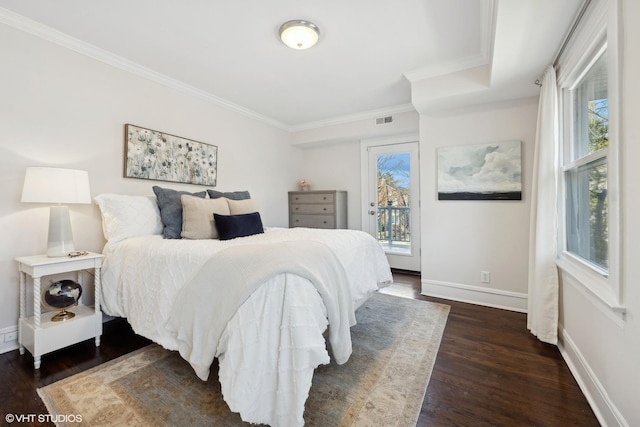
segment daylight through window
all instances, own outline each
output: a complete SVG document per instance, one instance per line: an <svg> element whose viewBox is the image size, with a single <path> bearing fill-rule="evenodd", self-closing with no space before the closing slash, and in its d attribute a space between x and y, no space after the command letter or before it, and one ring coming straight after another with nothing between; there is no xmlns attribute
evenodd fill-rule
<svg viewBox="0 0 640 427"><path fill-rule="evenodd" d="M565 90L565 106L570 108L569 125L571 132L565 147L563 172L564 171L566 203L566 234L567 250L607 273L609 265L609 233L607 181L607 160L609 140L609 106L606 50L604 50L572 89Z"/></svg>

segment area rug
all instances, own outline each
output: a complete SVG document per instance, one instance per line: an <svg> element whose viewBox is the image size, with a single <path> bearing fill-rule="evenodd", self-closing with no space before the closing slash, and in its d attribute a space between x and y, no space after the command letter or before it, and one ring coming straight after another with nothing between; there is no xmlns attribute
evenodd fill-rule
<svg viewBox="0 0 640 427"><path fill-rule="evenodd" d="M375 293L356 313L357 323L352 329L353 354L346 364L339 366L332 363L316 368L310 395L305 406L305 426L414 426L418 418L448 315L450 306ZM217 366L212 367L209 382L200 381L186 362L175 352L166 350L154 344L73 376L39 389L38 393L58 426L170 426L181 425L204 426L245 426L238 414L230 412L222 397L217 375Z"/></svg>

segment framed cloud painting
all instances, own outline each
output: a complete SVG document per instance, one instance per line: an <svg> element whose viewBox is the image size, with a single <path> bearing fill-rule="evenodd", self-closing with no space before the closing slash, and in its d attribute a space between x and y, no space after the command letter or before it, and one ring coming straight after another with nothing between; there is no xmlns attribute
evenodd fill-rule
<svg viewBox="0 0 640 427"><path fill-rule="evenodd" d="M496 143L447 147L440 147L437 151L438 200L522 200L522 180L521 141L509 141Z"/></svg>
<svg viewBox="0 0 640 427"><path fill-rule="evenodd" d="M217 146L208 144L129 124L125 124L125 158L124 173L125 177L214 186L217 180Z"/></svg>

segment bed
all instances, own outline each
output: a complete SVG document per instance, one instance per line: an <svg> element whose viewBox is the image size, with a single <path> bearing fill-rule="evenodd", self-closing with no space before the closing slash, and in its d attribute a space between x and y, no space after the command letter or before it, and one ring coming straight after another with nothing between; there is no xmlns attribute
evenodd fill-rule
<svg viewBox="0 0 640 427"><path fill-rule="evenodd" d="M351 352L349 328L355 321L354 311L373 293L392 281L389 265L377 241L366 233L354 230L338 230L263 228L263 232L235 238L169 239L163 236L164 225L156 199L151 196L100 195L96 199L103 215L103 228L108 241L103 250L102 287L103 310L109 315L127 318L134 331L171 350L179 351L202 380L207 379L213 358L218 358L220 380L224 398L232 411L238 412L244 421L279 426L303 426L304 404L308 396L314 369L321 364L328 364L331 356L339 364L346 362Z"/></svg>

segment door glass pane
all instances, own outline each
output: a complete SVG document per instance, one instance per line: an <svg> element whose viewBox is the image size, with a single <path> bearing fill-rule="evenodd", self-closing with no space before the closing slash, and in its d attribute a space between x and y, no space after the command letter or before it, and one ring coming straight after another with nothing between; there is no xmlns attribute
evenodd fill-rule
<svg viewBox="0 0 640 427"><path fill-rule="evenodd" d="M411 162L411 154L407 152L377 155L377 238L385 250L389 252L411 254L411 249L411 202L410 198L411 176L410 166Z"/></svg>

